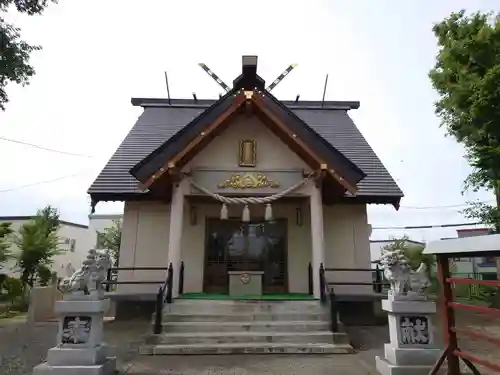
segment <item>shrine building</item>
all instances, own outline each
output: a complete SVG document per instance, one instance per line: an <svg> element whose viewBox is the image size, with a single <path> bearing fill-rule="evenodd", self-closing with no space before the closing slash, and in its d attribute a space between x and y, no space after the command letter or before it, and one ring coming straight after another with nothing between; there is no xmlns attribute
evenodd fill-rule
<svg viewBox="0 0 500 375"><path fill-rule="evenodd" d="M126 294L155 294L160 286L153 281L165 279L165 270L140 268L173 266L173 299L190 294L199 296L244 294L245 285L251 285L253 295L309 296L314 300L320 297L320 268L370 269L370 226L367 220L367 204L389 204L398 209L403 193L349 116L349 111L359 108L360 103L355 101L314 101L280 100L273 95L257 72L257 56L244 56L241 73L220 99L180 99L132 98L132 105L142 107L143 111L129 133L88 190L93 206L102 201L121 201L125 203L119 266L131 268L119 271L118 281L148 281L152 283L119 284L116 292ZM329 280L371 282L372 274L354 271L328 274ZM365 284L337 287L337 293L360 294L373 290Z"/></svg>

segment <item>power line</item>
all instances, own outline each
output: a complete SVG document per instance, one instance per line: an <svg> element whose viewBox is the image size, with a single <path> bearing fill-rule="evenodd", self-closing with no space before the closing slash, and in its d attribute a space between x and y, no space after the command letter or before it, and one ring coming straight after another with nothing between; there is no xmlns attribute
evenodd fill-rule
<svg viewBox="0 0 500 375"><path fill-rule="evenodd" d="M460 204L451 205L435 206L402 206L399 208L410 209L435 209L452 208L456 208L469 206L469 204L467 203L464 203ZM490 200L486 201L480 201L477 203L491 203L496 201L494 200Z"/></svg>
<svg viewBox="0 0 500 375"><path fill-rule="evenodd" d="M0 193L4 193L25 188L36 186L43 184L53 183L59 181L81 175L90 170L86 170L80 172L69 175L59 177L54 179L36 182L34 183L23 185L7 189L1 190L0 189Z"/></svg>
<svg viewBox="0 0 500 375"><path fill-rule="evenodd" d="M12 139L1 136L0 135L0 140L3 140L9 142L28 146L42 150L56 153L61 154L72 156L88 158L94 158L94 156L83 154L74 153L65 151L58 150L41 146L34 144L22 141Z"/></svg>
<svg viewBox="0 0 500 375"><path fill-rule="evenodd" d="M478 222L472 223L468 222L470 223L447 224L430 225L416 226L405 226L383 227L372 227L372 230L402 230L421 229L425 229L446 228L450 228L464 226L484 225L486 224Z"/></svg>

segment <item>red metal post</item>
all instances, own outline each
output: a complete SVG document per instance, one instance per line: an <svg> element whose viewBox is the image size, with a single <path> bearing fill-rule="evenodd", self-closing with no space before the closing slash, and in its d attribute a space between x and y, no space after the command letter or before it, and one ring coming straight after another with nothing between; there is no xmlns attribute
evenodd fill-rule
<svg viewBox="0 0 500 375"><path fill-rule="evenodd" d="M455 314L453 309L447 304L453 302L453 296L451 284L446 281L450 277L449 264L449 259L445 254L437 255L437 268L439 280L441 285L440 292L441 301L439 302L442 304L443 322L444 338L447 351L446 355L448 367L448 375L460 375L459 358L453 353L458 350L457 336L453 329L455 326Z"/></svg>

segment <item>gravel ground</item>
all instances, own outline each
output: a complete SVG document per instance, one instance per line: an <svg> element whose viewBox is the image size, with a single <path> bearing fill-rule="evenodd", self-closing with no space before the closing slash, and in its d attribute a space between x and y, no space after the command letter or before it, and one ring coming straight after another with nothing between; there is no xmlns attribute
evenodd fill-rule
<svg viewBox="0 0 500 375"><path fill-rule="evenodd" d="M141 321L105 323L105 337L118 359L118 368L122 374L135 375L151 374L216 375L294 374L321 375L325 374L348 375L354 374L365 375L374 375L374 356L383 354L382 345L388 341L388 326L370 327L349 327L351 338L358 351L356 355L341 355L319 356L310 355L298 356L279 355L249 356L181 356L155 357L139 356L136 351L143 339L143 335L148 333L150 328L147 322ZM0 320L0 375L23 375L31 374L33 366L43 361L49 348L55 345L57 323L43 323L30 326L21 318ZM491 318L475 314L460 312L457 317L457 325L483 331L489 335L500 338L500 318ZM493 362L500 363L500 351L495 345L469 339L460 342L461 348L488 359ZM494 373L480 368L482 374Z"/></svg>
<svg viewBox="0 0 500 375"><path fill-rule="evenodd" d="M24 318L0 320L0 375L23 375L31 374L34 366L44 361L48 349L56 345L57 326L55 322L40 323L33 325L28 325ZM119 369L123 372L130 368L131 362L136 358L139 346L143 339L144 332L149 332L147 322L139 321L131 321L127 322L113 322L105 324L105 340L111 347L112 354L117 356Z"/></svg>

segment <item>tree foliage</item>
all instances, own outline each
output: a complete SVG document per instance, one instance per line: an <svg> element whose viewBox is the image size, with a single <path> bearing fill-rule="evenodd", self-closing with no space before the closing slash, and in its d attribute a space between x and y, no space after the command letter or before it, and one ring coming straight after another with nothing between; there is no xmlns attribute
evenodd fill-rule
<svg viewBox="0 0 500 375"><path fill-rule="evenodd" d="M441 119L442 126L446 127L447 133L465 146L467 159L474 171L465 180L465 189L476 191L483 189L492 190L500 198L500 26L500 18L490 13L474 13L468 16L463 10L451 15L433 27L439 48L435 66L430 72L429 76L440 97L436 104L436 112ZM497 207L476 202L464 211L465 217L478 219L487 224L500 227L500 213Z"/></svg>
<svg viewBox="0 0 500 375"><path fill-rule="evenodd" d="M116 266L118 265L122 231L122 224L121 220L113 220L113 223L111 227L105 228L103 232L98 232L99 244L99 248L104 248L109 250L111 255L114 260Z"/></svg>
<svg viewBox="0 0 500 375"><path fill-rule="evenodd" d="M35 74L35 70L30 64L30 56L32 52L42 49L37 45L31 45L21 39L20 29L11 24L7 23L1 15L11 9L15 8L18 12L30 15L41 15L50 2L57 3L57 0L0 0L0 109L5 110L5 105L8 101L6 87L9 82L13 82L24 86L29 83L29 79Z"/></svg>
<svg viewBox="0 0 500 375"><path fill-rule="evenodd" d="M47 286L50 282L52 278L52 272L49 266L48 266L44 264L39 264L36 269L36 275L38 279L40 287L41 286Z"/></svg>
<svg viewBox="0 0 500 375"><path fill-rule="evenodd" d="M37 215L31 220L25 223L14 236L14 242L20 250L18 257L17 263L21 271L21 280L26 284L33 286L34 280L40 265L48 265L52 263L52 258L63 251L59 248L60 243L60 239L57 233L60 227L58 210L50 206L48 206L43 209L38 211Z"/></svg>
<svg viewBox="0 0 500 375"><path fill-rule="evenodd" d="M11 223L0 223L0 266L11 258L12 256L10 249L10 245L7 240L8 235L12 234Z"/></svg>
<svg viewBox="0 0 500 375"><path fill-rule="evenodd" d="M433 85L441 97L436 104L436 111L448 133L455 137L457 141L465 146L467 159L473 170L466 180L464 188L473 191L484 189L493 191L496 197L496 207L480 202L473 202L463 213L467 218L478 219L483 223L494 227L500 233L500 17L491 13L474 13L467 16L463 10L452 14L441 22L433 26L433 30L438 42L439 50L434 68L429 75ZM500 293L497 293L497 299L493 306L500 307ZM496 265L500 266L500 259ZM500 274L500 267L496 271Z"/></svg>

